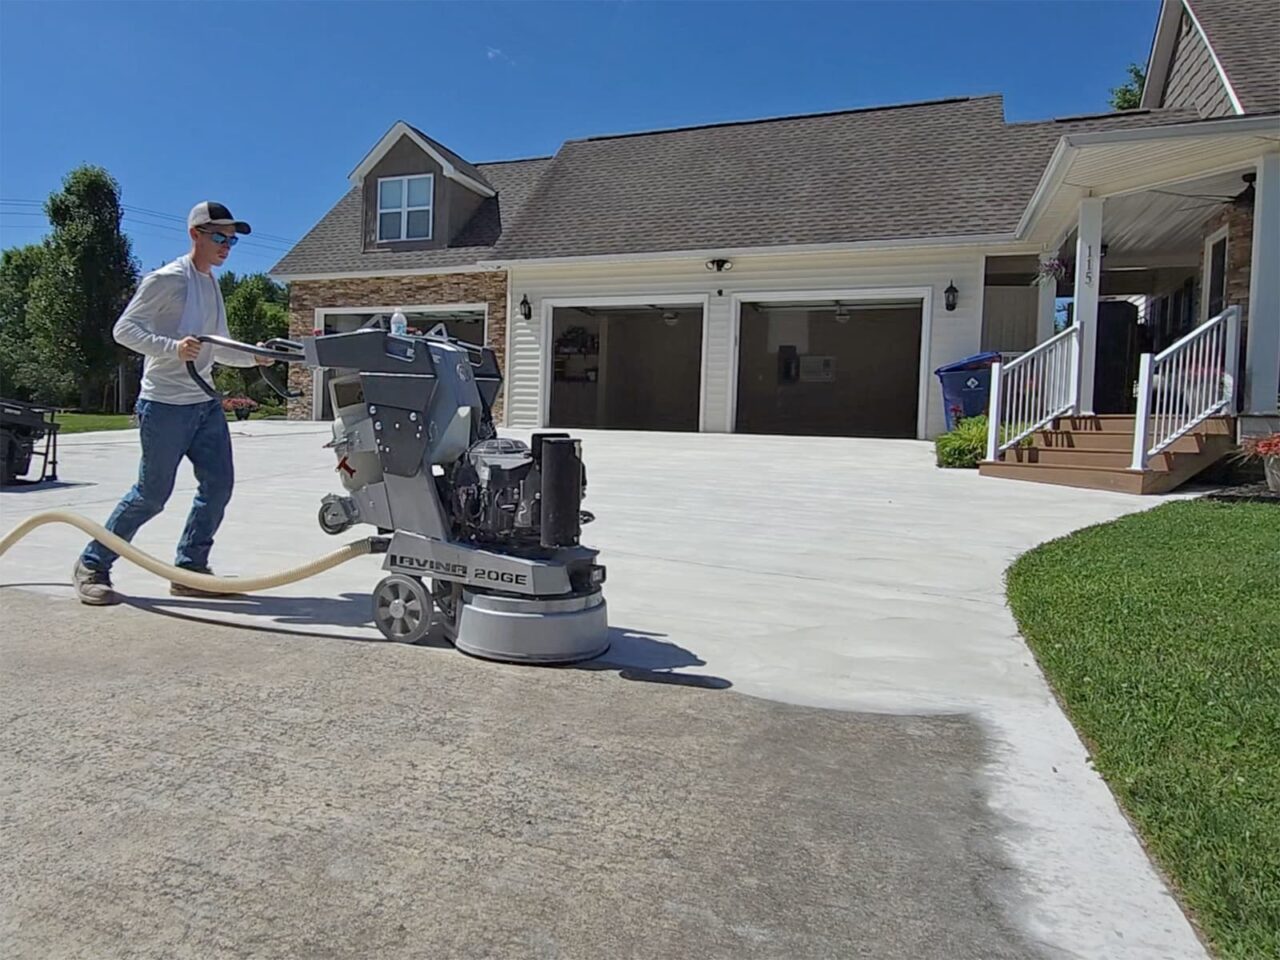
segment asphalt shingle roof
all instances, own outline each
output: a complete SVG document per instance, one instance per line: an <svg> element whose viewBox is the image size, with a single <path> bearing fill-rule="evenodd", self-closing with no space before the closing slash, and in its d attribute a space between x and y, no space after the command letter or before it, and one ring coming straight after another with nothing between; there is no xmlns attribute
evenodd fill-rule
<svg viewBox="0 0 1280 960"><path fill-rule="evenodd" d="M1280 4L1273 0L1187 0L1246 113L1265 113L1280 112Z"/></svg>
<svg viewBox="0 0 1280 960"><path fill-rule="evenodd" d="M1006 125L1000 96L976 98L568 142L557 155L519 221L498 243L499 257L528 258L972 236L1012 233L1061 135L1078 130L1134 126L1196 117L1194 111L1138 112L1025 125Z"/></svg>
<svg viewBox="0 0 1280 960"><path fill-rule="evenodd" d="M361 251L361 191L352 189L272 272L285 275L460 265L488 259L504 260L888 240L1012 234L1060 137L1068 133L1196 120L1195 110L1140 111L1026 124L1006 124L999 95L898 106L569 141L550 159L479 165L478 169L497 191L448 249L416 252Z"/></svg>
<svg viewBox="0 0 1280 960"><path fill-rule="evenodd" d="M493 189L497 189L486 177L480 168L464 159L450 149L412 125L406 124L412 131L435 149L460 171L472 179Z"/></svg>
<svg viewBox="0 0 1280 960"><path fill-rule="evenodd" d="M450 247L431 250L407 251L376 250L365 252L362 248L362 192L359 185L350 189L271 271L275 275L296 275L457 266L467 265L492 256L494 246L504 227L509 227L532 191L537 179L551 162L549 157L529 160L479 165L476 169L497 192L497 196L485 199Z"/></svg>

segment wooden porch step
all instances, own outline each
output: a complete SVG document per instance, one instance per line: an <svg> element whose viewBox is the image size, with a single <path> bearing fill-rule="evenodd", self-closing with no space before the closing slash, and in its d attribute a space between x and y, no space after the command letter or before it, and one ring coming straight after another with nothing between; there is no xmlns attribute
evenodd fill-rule
<svg viewBox="0 0 1280 960"><path fill-rule="evenodd" d="M1122 432L1132 436L1136 418L1132 415L1094 415L1083 417L1065 417L1056 419L1051 426L1053 430L1083 433L1104 432ZM1196 426L1194 433L1208 435L1234 435L1234 420L1229 417L1210 417Z"/></svg>
<svg viewBox="0 0 1280 960"><path fill-rule="evenodd" d="M1132 459L1131 449L1090 446L1026 447L1005 451L1001 456L1003 462L1053 464L1081 466L1093 466L1124 469L1130 466ZM1160 470L1170 469L1178 453L1163 452L1149 460L1149 469ZM1186 455L1194 456L1198 451L1198 447Z"/></svg>
<svg viewBox="0 0 1280 960"><path fill-rule="evenodd" d="M1200 425L1191 433L1175 442L1169 450L1151 458L1145 471L1130 470L1133 418L1109 417L1105 418L1063 418L1062 425L1074 421L1082 429L1057 429L1041 431L1034 436L1034 445L1005 451L997 461L985 461L979 465L979 475L1138 494L1163 493L1175 489L1225 456L1234 447L1234 423L1228 418L1214 418ZM1090 430L1086 423L1102 423L1107 429ZM1124 419L1128 419L1128 430L1116 429Z"/></svg>
<svg viewBox="0 0 1280 960"><path fill-rule="evenodd" d="M1064 464L1022 463L998 461L985 461L978 467L981 476L1087 488L1134 494L1144 494L1144 473L1125 469Z"/></svg>
<svg viewBox="0 0 1280 960"><path fill-rule="evenodd" d="M1041 430L1031 436L1032 442L1036 448L1085 448L1097 450L1123 450L1131 453L1133 442L1132 430L1128 431L1107 430L1101 431ZM1192 433L1178 439L1168 448L1171 452L1186 453L1199 453L1203 446L1202 436Z"/></svg>

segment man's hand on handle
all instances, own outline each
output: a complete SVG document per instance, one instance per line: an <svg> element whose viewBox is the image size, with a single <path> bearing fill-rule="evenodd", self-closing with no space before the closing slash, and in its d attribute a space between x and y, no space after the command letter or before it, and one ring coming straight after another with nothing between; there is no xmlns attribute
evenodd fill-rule
<svg viewBox="0 0 1280 960"><path fill-rule="evenodd" d="M274 359L264 356L255 355L254 359L259 366L271 366L275 361ZM256 345L259 347L263 347L266 345L260 340Z"/></svg>
<svg viewBox="0 0 1280 960"><path fill-rule="evenodd" d="M181 339L178 343L178 353L179 359L185 362L195 361L199 356L202 346L200 342L197 338L188 336Z"/></svg>

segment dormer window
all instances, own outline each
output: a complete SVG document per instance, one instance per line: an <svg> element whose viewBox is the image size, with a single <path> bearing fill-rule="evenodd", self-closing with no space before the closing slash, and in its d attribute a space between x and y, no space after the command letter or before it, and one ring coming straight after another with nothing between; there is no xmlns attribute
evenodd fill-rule
<svg viewBox="0 0 1280 960"><path fill-rule="evenodd" d="M378 241L427 240L432 238L433 175L381 178L378 182Z"/></svg>

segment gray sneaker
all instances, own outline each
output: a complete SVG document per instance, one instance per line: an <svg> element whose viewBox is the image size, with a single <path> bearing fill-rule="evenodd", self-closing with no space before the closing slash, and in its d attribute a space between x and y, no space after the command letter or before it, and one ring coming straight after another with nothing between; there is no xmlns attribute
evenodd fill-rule
<svg viewBox="0 0 1280 960"><path fill-rule="evenodd" d="M120 604L122 599L113 589L109 572L91 569L78 560L73 570L73 583L78 598L83 604L102 606Z"/></svg>

